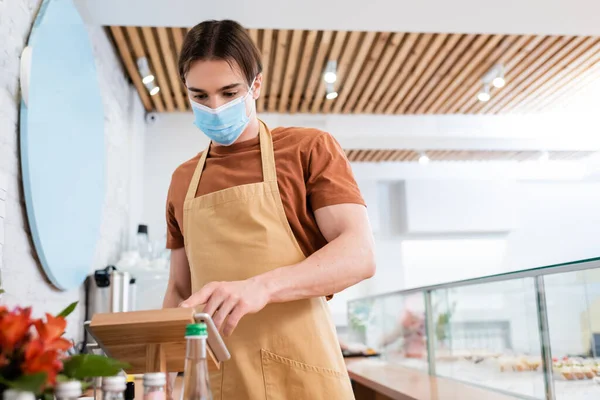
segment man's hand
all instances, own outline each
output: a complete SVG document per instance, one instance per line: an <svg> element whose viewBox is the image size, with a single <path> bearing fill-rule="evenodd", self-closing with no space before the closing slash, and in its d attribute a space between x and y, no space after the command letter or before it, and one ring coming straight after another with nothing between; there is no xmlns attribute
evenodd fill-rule
<svg viewBox="0 0 600 400"><path fill-rule="evenodd" d="M266 286L253 278L241 281L223 282L212 282L207 284L200 290L181 303L179 307L195 307L201 305L205 305L203 311L212 317L217 329L221 330L225 336L229 336L234 330L243 316L261 311L269 303L270 297Z"/></svg>

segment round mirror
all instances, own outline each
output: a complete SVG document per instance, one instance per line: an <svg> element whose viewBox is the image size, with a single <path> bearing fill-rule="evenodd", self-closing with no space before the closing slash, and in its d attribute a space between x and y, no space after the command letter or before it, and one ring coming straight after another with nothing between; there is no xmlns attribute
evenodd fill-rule
<svg viewBox="0 0 600 400"><path fill-rule="evenodd" d="M79 286L90 271L100 233L105 190L104 177L105 148L104 137L104 114L92 48L85 25L71 0L44 0L29 39L30 61L23 76L28 78L23 96L27 103L22 102L20 131L23 184L28 218L35 249L42 266L50 281L59 289L66 290Z"/></svg>

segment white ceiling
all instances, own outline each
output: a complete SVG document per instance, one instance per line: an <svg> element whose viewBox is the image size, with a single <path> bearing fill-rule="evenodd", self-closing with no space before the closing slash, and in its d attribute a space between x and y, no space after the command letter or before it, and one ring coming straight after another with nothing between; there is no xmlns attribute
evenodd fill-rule
<svg viewBox="0 0 600 400"><path fill-rule="evenodd" d="M577 35L600 35L600 0L361 0L220 0L101 0L74 0L85 20L90 23L104 25L167 26L190 27L205 19L235 19L248 28L311 29L461 33L546 34Z"/></svg>

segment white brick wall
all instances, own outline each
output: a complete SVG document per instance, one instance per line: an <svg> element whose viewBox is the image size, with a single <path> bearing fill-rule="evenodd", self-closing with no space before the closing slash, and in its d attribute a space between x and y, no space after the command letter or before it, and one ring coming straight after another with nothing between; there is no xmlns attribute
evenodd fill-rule
<svg viewBox="0 0 600 400"><path fill-rule="evenodd" d="M0 87L0 179L3 175L5 182L0 188L6 191L0 210L6 216L0 220L0 231L4 225L4 245L0 249L0 270L2 286L6 292L0 301L9 305L33 305L36 316L46 312L57 312L72 301L83 300L82 288L64 292L58 291L48 284L36 258L27 222L21 183L18 149L19 69L19 59L40 0L0 0ZM130 203L139 199L130 189L130 184L138 179L131 171L139 175L139 169L132 166L130 154L143 146L141 133L135 131L144 130L143 109L133 89L126 80L119 61L102 27L90 27L90 36L96 56L99 81L102 92L105 116L106 148L106 191L101 235L91 270L115 262L130 233L130 226L138 221L130 221L130 209L138 215L138 207ZM81 301L78 313L71 315L67 334L80 340L84 307ZM65 238L65 246L77 246L77 237Z"/></svg>

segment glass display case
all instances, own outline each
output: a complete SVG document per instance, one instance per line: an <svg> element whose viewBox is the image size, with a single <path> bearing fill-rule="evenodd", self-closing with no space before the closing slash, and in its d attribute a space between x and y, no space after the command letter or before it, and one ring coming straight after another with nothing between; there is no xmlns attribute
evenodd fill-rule
<svg viewBox="0 0 600 400"><path fill-rule="evenodd" d="M600 398L600 258L583 261L391 293L354 300L348 303L349 341L362 343L378 352L384 361L421 370L432 375L448 378L526 399L590 400Z"/></svg>

